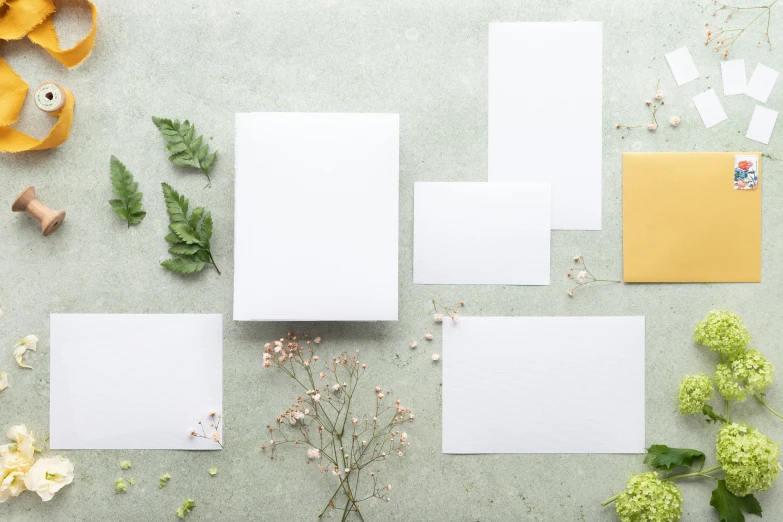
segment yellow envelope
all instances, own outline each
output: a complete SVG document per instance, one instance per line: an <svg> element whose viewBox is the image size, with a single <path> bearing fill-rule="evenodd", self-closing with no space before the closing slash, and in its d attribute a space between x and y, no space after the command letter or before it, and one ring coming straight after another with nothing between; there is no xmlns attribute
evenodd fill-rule
<svg viewBox="0 0 783 522"><path fill-rule="evenodd" d="M623 153L623 249L625 282L761 282L761 154L753 152L722 152L715 153ZM757 176L755 190L746 189L754 184L753 176ZM735 188L735 168L740 179Z"/></svg>

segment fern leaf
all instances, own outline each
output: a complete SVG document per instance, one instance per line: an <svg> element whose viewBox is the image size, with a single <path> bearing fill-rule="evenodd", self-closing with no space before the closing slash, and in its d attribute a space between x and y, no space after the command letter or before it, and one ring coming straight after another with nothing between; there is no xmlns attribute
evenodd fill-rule
<svg viewBox="0 0 783 522"><path fill-rule="evenodd" d="M188 214L189 201L166 183L162 183L163 193L170 219L169 229L172 231L165 236L165 240L172 245L168 250L174 257L162 262L161 265L169 270L183 274L189 274L200 271L208 264L212 265L220 275L220 271L215 263L210 250L209 241L211 239L213 226L211 214L202 207L196 207Z"/></svg>
<svg viewBox="0 0 783 522"><path fill-rule="evenodd" d="M182 167L191 167L200 169L210 181L210 173L218 151L209 154L209 146L201 143L204 141L203 136L195 137L196 129L188 120L182 122L165 118L152 117L152 121L160 131L166 143L167 148L171 154L169 160L176 165Z"/></svg>
<svg viewBox="0 0 783 522"><path fill-rule="evenodd" d="M132 224L138 224L143 220L147 213L142 210L141 198L143 193L138 192L138 183L134 181L132 174L127 169L124 164L112 155L110 161L110 179L113 186L112 191L116 198L109 201L113 211L120 217L126 220L128 228Z"/></svg>

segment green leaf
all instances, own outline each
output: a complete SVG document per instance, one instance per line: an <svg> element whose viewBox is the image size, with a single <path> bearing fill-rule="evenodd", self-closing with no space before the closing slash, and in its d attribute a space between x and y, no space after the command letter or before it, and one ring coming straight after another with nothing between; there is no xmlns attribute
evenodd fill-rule
<svg viewBox="0 0 783 522"><path fill-rule="evenodd" d="M210 181L209 175L218 151L208 154L210 147L206 144L202 144L204 140L203 136L195 137L196 129L188 120L182 122L165 118L152 117L152 121L160 131L166 143L167 148L171 154L168 159L177 166L199 168Z"/></svg>
<svg viewBox="0 0 783 522"><path fill-rule="evenodd" d="M168 250L174 257L162 262L161 265L169 270L183 274L189 274L200 271L208 264L212 265L220 275L211 253L209 243L212 233L212 220L211 213L206 211L203 207L197 207L188 215L189 201L166 183L162 183L163 192L170 219L169 229L172 231L165 236L165 240L172 245Z"/></svg>
<svg viewBox="0 0 783 522"><path fill-rule="evenodd" d="M700 451L691 449L671 448L665 445L652 445L648 450L644 462L656 470L671 471L678 467L691 467L698 462L704 462L705 454Z"/></svg>
<svg viewBox="0 0 783 522"><path fill-rule="evenodd" d="M183 274L189 274L200 271L204 268L205 264L206 263L187 257L182 256L169 259L162 262L161 265L169 270Z"/></svg>
<svg viewBox="0 0 783 522"><path fill-rule="evenodd" d="M189 224L183 223L173 223L169 225L171 229L181 240L189 245L194 244L200 244L201 242L200 238L197 234L196 231L191 228Z"/></svg>
<svg viewBox="0 0 783 522"><path fill-rule="evenodd" d="M728 422L728 419L722 415L721 415L714 411L713 407L711 405L705 404L702 409L703 414L708 417L706 420L707 423Z"/></svg>
<svg viewBox="0 0 783 522"><path fill-rule="evenodd" d="M128 227L132 224L138 224L145 218L146 212L142 211L142 205L141 203L142 193L137 191L138 185L133 179L131 172L116 157L112 155L110 161L110 179L113 187L112 191L116 198L109 200L112 209L118 216L127 221Z"/></svg>
<svg viewBox="0 0 783 522"><path fill-rule="evenodd" d="M761 517L762 513L762 509L758 501L753 495L749 495L742 497L738 497L729 491L726 487L725 480L719 480L717 488L712 493L710 504L715 507L718 512L719 518L719 522L745 522L745 518L743 512L757 515Z"/></svg>

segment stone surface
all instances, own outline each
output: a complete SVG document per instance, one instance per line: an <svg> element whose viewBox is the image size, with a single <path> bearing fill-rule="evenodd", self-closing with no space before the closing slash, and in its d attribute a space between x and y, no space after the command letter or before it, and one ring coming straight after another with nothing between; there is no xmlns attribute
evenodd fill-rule
<svg viewBox="0 0 783 522"><path fill-rule="evenodd" d="M225 450L221 452L115 451L61 451L76 464L76 481L46 504L29 492L0 506L2 520L174 521L176 508L189 496L197 503L190 520L315 520L334 483L305 464L304 450L284 449L273 462L260 451L267 425L296 398L297 388L282 375L261 371L261 346L293 329L324 337L323 355L359 348L370 369L366 384L387 386L418 414L408 431L412 445L406 456L381 465L383 483L392 482L391 503L367 503L367 520L532 521L613 521L614 510L599 503L622 489L629 474L644 470L641 455L518 455L450 456L440 454L441 367L430 359L441 350L440 330L432 321L431 298L451 303L464 299L470 315L590 315L637 314L647 316L646 442L704 449L713 465L715 426L676 414L676 387L684 372L710 371L715 357L690 343L692 326L712 308L730 308L744 316L757 346L781 367L783 359L778 330L781 318L782 242L781 124L768 148L743 138L756 102L744 96L721 97L730 120L706 130L689 98L709 87L721 90L719 56L703 43L705 21L712 21L713 2L520 1L504 0L361 1L99 2L98 42L89 60L70 72L26 40L2 44L2 55L32 87L53 80L72 90L77 102L71 138L57 150L0 156L0 286L4 314L0 320L1 368L9 372L11 387L0 394L0 431L24 422L43 440L48 430L49 312L159 313L224 313ZM485 181L487 176L487 25L491 21L604 20L603 231L552 233L552 281L550 287L416 286L412 284L413 181ZM233 191L233 113L243 111L313 111L400 112L401 120L400 320L395 323L349 324L236 323L232 321ZM616 285L581 289L570 299L565 275L575 254L584 254L592 271L609 278L621 277L621 152L757 150L770 154L763 171L763 280L762 284ZM166 256L166 215L159 184L165 181L214 213L214 253L223 275L210 270L189 279L167 272L158 265ZM192 119L219 152L210 189L199 172L182 170L170 164L151 115ZM139 180L148 216L143 223L128 230L110 209L109 155L121 159ZM68 211L65 226L46 239L29 216L10 213L10 202L30 183L49 206ZM663 123L655 134L639 128L622 141L615 124L647 125L646 99L651 98L659 78L666 102L660 117L682 116L678 129ZM684 485L684 521L715 521L709 500L712 484L695 480ZM756 43L763 28L755 28L735 46L734 57L745 58L749 75L758 61L783 71L783 57ZM687 44L703 77L678 89L663 54ZM751 401L733 408L735 417L751 422L776 440L783 440L783 423ZM77 2L64 2L56 20L67 46L86 30L87 11ZM33 370L18 369L9 348L30 332L41 337L40 350L27 356ZM28 100L18 128L42 137L53 121ZM780 485L760 496L765 520L783 520L783 497ZM269 255L317 255L318 245L268 244ZM138 484L123 495L113 492L115 478L135 476ZM773 8L772 43L779 46L783 16ZM778 382L767 395L770 403L783 407L783 386ZM783 108L783 87L779 82L766 107ZM491 336L475 350L477 357L493 357ZM475 419L494 431L502 430L503 419ZM508 415L515 415L522 397L509 396ZM173 475L167 488L158 489L158 478L167 471ZM444 226L460 226L461 215L444 216ZM531 81L547 81L547 71L530 71ZM131 459L133 469L121 472L119 462ZM105 393L134 394L134 389L116 389ZM579 78L573 78L574 96L579 96ZM558 158L530 158L539 165Z"/></svg>

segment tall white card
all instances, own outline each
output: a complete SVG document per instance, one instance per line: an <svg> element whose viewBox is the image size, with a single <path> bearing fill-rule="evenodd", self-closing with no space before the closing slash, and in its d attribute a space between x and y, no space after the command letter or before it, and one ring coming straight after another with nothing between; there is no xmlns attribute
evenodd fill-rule
<svg viewBox="0 0 783 522"><path fill-rule="evenodd" d="M645 317L462 317L457 321L443 321L443 402L442 433L443 453L643 453L645 445Z"/></svg>
<svg viewBox="0 0 783 522"><path fill-rule="evenodd" d="M726 120L727 116L717 95L715 89L709 89L691 98L697 109L706 127L710 128L717 124Z"/></svg>
<svg viewBox="0 0 783 522"><path fill-rule="evenodd" d="M776 122L778 116L778 112L768 108L757 105L754 110L746 135L746 137L755 141L765 144L769 144Z"/></svg>
<svg viewBox="0 0 783 522"><path fill-rule="evenodd" d="M551 226L550 185L546 183L452 183L415 183L414 248L414 284L477 284L546 285L550 284L550 246Z"/></svg>
<svg viewBox="0 0 783 522"><path fill-rule="evenodd" d="M50 322L50 448L55 449L157 449L215 450L221 447L210 439L193 437L188 433L202 422L207 436L212 435L210 411L222 416L222 315L143 315L51 314ZM222 434L222 422L217 431Z"/></svg>
<svg viewBox="0 0 783 522"><path fill-rule="evenodd" d="M699 73L687 47L683 47L664 55L674 76L678 86L682 85L700 77Z"/></svg>
<svg viewBox="0 0 783 522"><path fill-rule="evenodd" d="M771 92L779 76L779 72L760 63L758 63L748 84L746 94L750 97L762 103L766 103Z"/></svg>
<svg viewBox="0 0 783 522"><path fill-rule="evenodd" d="M240 321L278 320L285 321L357 321L398 320L399 115L392 114L251 113L236 115L235 165L236 185L234 319Z"/></svg>
<svg viewBox="0 0 783 522"><path fill-rule="evenodd" d="M552 186L552 228L571 230L601 230L602 179L602 22L523 22L519 23L491 23L489 27L489 173L489 182L524 181L550 182Z"/></svg>

